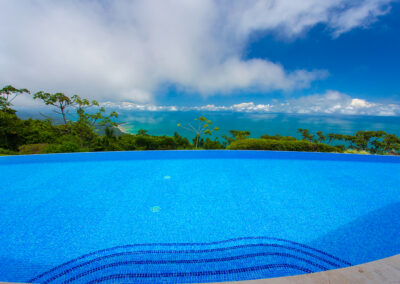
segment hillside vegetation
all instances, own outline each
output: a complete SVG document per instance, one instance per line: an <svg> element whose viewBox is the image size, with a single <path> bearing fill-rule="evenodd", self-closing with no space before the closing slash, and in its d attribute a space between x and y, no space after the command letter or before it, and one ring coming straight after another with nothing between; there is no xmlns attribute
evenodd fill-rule
<svg viewBox="0 0 400 284"><path fill-rule="evenodd" d="M192 142L176 133L172 136L152 136L142 129L135 134L122 133L118 128L119 122L117 112L109 112L96 101L84 99L76 95L69 97L62 93L54 93L38 92L33 95L33 99L41 101L55 112L59 118L56 124L49 116L42 119L22 119L18 117L17 111L12 108L12 101L19 95L31 95L28 89L18 89L12 86L5 86L0 92L0 155L80 152L103 151L145 150L213 149L244 150L268 150L291 151L364 153L373 154L400 154L400 140L395 134L388 134L383 131L358 131L354 135L332 134L324 135L320 130L314 135L306 129L298 129L301 139L291 136L270 135L266 134L258 138L250 138L250 132L241 130L229 130L230 136L222 135L222 139L210 139L212 133L219 131L218 127L210 126L214 123L204 117L194 119L198 126L194 127L191 123L177 125L177 128L181 127L191 130L194 134Z"/></svg>

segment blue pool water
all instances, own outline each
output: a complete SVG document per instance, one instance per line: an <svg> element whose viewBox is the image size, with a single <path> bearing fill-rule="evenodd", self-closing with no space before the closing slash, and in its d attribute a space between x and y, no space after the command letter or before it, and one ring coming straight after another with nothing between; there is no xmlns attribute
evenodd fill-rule
<svg viewBox="0 0 400 284"><path fill-rule="evenodd" d="M136 283L216 282L285 276L333 269L375 260L400 253L400 157L308 153L240 151L150 151L138 152L90 153L0 157L0 281L55 283L90 283L113 282Z"/></svg>

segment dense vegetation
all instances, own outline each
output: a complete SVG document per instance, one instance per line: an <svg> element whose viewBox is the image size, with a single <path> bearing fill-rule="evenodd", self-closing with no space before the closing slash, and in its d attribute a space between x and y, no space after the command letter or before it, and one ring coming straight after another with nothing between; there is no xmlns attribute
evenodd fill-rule
<svg viewBox="0 0 400 284"><path fill-rule="evenodd" d="M314 143L307 141L292 141L261 139L243 139L232 142L227 148L233 150L266 150L289 151L326 152L341 152L341 149L329 145L318 143Z"/></svg>
<svg viewBox="0 0 400 284"><path fill-rule="evenodd" d="M196 149L269 150L361 153L384 154L400 154L400 140L395 134L388 134L383 131L359 131L353 135L333 134L324 135L320 130L315 135L306 129L298 129L301 139L290 136L270 135L266 134L257 139L249 138L251 133L247 131L230 130L230 136L222 136L222 141L210 139L212 132L219 131L218 127L211 127L212 122L204 117L195 119L198 124L194 127L190 122L185 126L178 124L178 126L192 131L195 135L192 142L176 133L172 136L150 136L146 130L140 130L135 134L120 133L117 127L118 114L114 112L109 113L96 102L83 99L76 95L69 97L62 93L53 94L44 92L33 93L33 98L42 102L53 109L59 116L61 123L56 123L48 117L41 119L19 119L16 110L12 109L12 101L19 95L31 95L27 89L18 89L11 86L7 86L0 90L0 155L19 154L52 153L94 151L151 150Z"/></svg>

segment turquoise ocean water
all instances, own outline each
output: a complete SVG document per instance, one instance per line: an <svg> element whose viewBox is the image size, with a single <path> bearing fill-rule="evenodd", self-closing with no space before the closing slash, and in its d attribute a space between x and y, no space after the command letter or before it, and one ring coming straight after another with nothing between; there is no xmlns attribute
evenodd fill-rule
<svg viewBox="0 0 400 284"><path fill-rule="evenodd" d="M250 131L252 137L258 137L263 134L275 134L297 136L296 130L299 128L305 128L315 132L321 130L326 134L331 133L351 134L361 130L382 130L400 136L400 117L388 117L345 115L315 115L293 114L249 113L227 112L204 112L192 111L160 112L138 111L119 111L120 115L120 121L125 123L120 127L125 131L131 133L135 133L140 129L148 130L150 135L172 135L176 131L181 135L190 138L194 137L194 134L177 126L178 123L186 124L191 122L195 126L194 118L198 117L202 115L213 121L213 125L218 126L221 130L215 135L218 137L228 134L229 130L246 130Z"/></svg>

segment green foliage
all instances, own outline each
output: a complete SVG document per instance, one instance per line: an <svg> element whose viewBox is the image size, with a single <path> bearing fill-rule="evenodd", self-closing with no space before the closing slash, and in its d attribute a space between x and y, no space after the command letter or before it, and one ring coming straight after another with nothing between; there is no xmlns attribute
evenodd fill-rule
<svg viewBox="0 0 400 284"><path fill-rule="evenodd" d="M308 129L302 129L300 128L296 131L302 135L302 140L304 140L312 142L314 138L314 135L311 134Z"/></svg>
<svg viewBox="0 0 400 284"><path fill-rule="evenodd" d="M44 143L32 144L23 145L19 147L19 154L36 154L57 153L65 153L78 152L85 151L85 149L80 148L79 145L73 142L67 141L65 141L60 144L48 144Z"/></svg>
<svg viewBox="0 0 400 284"><path fill-rule="evenodd" d="M384 137L383 141L375 141L372 143L375 148L376 152L380 151L385 152L389 151L392 152L396 152L400 151L400 138L393 134L388 134Z"/></svg>
<svg viewBox="0 0 400 284"><path fill-rule="evenodd" d="M19 147L19 154L23 155L30 154L42 154L47 153L46 148L47 150L48 144L43 143L39 143L37 144L31 144L23 145Z"/></svg>
<svg viewBox="0 0 400 284"><path fill-rule="evenodd" d="M317 137L318 137L315 142L321 143L325 141L326 141L326 137L323 133L322 131L318 131L317 133Z"/></svg>
<svg viewBox="0 0 400 284"><path fill-rule="evenodd" d="M230 130L229 132L233 137L236 140L245 139L249 137L251 133L248 131L242 131L234 130Z"/></svg>
<svg viewBox="0 0 400 284"><path fill-rule="evenodd" d="M55 108L55 112L61 115L64 124L55 124L49 119L40 120L32 119L23 120L18 117L15 110L11 109L13 99L18 95L31 93L26 89L17 89L12 86L5 86L0 92L0 155L17 153L26 154L73 152L86 151L148 150L167 150L200 148L205 149L224 149L228 143L227 149L301 151L338 152L384 154L400 154L400 138L393 134L388 134L383 131L359 131L352 135L336 134L332 133L325 135L319 130L315 135L306 129L300 129L296 131L302 135L302 141L290 136L270 135L266 134L257 139L249 139L250 131L229 130L230 136L222 136L227 142L221 143L218 139L212 140L204 135L209 136L215 131L219 131L219 127L210 127L214 123L202 116L194 120L198 123L195 128L190 122L187 127L180 124L178 126L196 133L193 143L175 132L173 136L153 136L148 134L147 130L140 129L136 135L122 133L117 127L118 114L114 112L109 113L94 100L90 101L76 95L69 97L61 92L53 94L42 92L35 93L33 97L41 100L47 105ZM74 110L73 114L70 118L68 112ZM322 144L326 141L334 146Z"/></svg>
<svg viewBox="0 0 400 284"><path fill-rule="evenodd" d="M23 144L50 143L56 143L61 137L62 131L56 126L52 125L51 121L47 119L45 120L37 120L29 119L23 121L22 130Z"/></svg>
<svg viewBox="0 0 400 284"><path fill-rule="evenodd" d="M294 137L290 136L282 136L278 134L277 134L273 136L266 134L263 135L259 137L263 139L275 140L286 141L297 141L298 139Z"/></svg>
<svg viewBox="0 0 400 284"><path fill-rule="evenodd" d="M266 150L289 151L296 151L319 152L341 152L341 150L335 147L326 144L314 143L307 141L286 141L263 139L244 139L235 141L227 147L227 149L234 150Z"/></svg>
<svg viewBox="0 0 400 284"><path fill-rule="evenodd" d="M141 150L167 150L176 149L177 147L176 143L172 137L164 136L137 135L135 138L135 143L136 149Z"/></svg>
<svg viewBox="0 0 400 284"><path fill-rule="evenodd" d="M61 131L59 128L51 124L51 121L47 120L35 120L31 119L23 120L19 119L15 114L0 111L0 147L16 151L18 150L19 146L26 144L49 143L55 143L62 138Z"/></svg>
<svg viewBox="0 0 400 284"><path fill-rule="evenodd" d="M182 137L177 133L175 133L174 136L155 136L139 134L135 135L131 134L125 134L120 136L115 142L119 149L128 150L167 150L186 149L190 149L191 145L187 139Z"/></svg>
<svg viewBox="0 0 400 284"><path fill-rule="evenodd" d="M367 151L370 143L376 144L378 146L375 141L377 141L381 138L386 134L384 131L357 131L354 136L351 136L348 140L352 142L353 148L360 150Z"/></svg>
<svg viewBox="0 0 400 284"><path fill-rule="evenodd" d="M106 111L104 107L100 107L94 112L87 112L86 109L93 107L99 107L98 102L94 100L90 102L86 99L81 99L79 96L75 95L72 98L74 103L77 107L77 113L79 118L77 122L78 123L87 125L91 127L98 126L115 126L119 125L113 120L119 117L116 112L112 112L108 115L105 114Z"/></svg>
<svg viewBox="0 0 400 284"><path fill-rule="evenodd" d="M24 140L22 135L23 127L23 121L19 119L15 113L11 113L6 111L0 111L0 148L3 148L11 150L18 150L18 146L22 144Z"/></svg>
<svg viewBox="0 0 400 284"><path fill-rule="evenodd" d="M212 121L202 116L198 117L200 118L193 119L198 122L197 128L195 127L190 123L188 123L188 126L184 126L180 123L176 126L181 127L187 130L195 133L196 135L194 139L195 148L197 149L200 145L199 146L200 139L202 135L212 135L213 132L218 131L219 131L219 127L217 127L211 128L212 122Z"/></svg>
<svg viewBox="0 0 400 284"><path fill-rule="evenodd" d="M225 146L230 144L234 141L242 139L245 139L249 137L251 133L248 131L242 131L234 130L230 130L229 132L231 135L231 137L227 136L228 135L223 135L222 137L226 142L222 145L226 145Z"/></svg>
<svg viewBox="0 0 400 284"><path fill-rule="evenodd" d="M112 129L108 127L115 127L118 124L113 120L119 117L116 112L112 112L108 115L106 115L106 110L102 107L99 108L98 102L94 100L90 101L86 99L83 99L76 95L72 96L72 103L76 106L78 118L75 122L71 123L71 133L77 138L77 143L82 147L89 147L95 144L97 140L97 135L95 132L96 127L101 127L105 126L107 132L107 127L109 130ZM104 145L105 149L112 149L114 148L110 145L110 141L109 137L103 141L107 144ZM96 108L95 111L89 112L86 110L90 108Z"/></svg>
<svg viewBox="0 0 400 284"><path fill-rule="evenodd" d="M1 156L8 155L16 155L17 153L17 152L6 149L0 148L0 154Z"/></svg>
<svg viewBox="0 0 400 284"><path fill-rule="evenodd" d="M332 134L328 134L328 139L329 143L336 141L342 141L346 143L347 147L343 144L342 147L358 151L365 151L370 153L379 154L390 152L396 153L396 152L400 151L400 139L396 135L392 134L388 134L383 131L358 131L354 135Z"/></svg>
<svg viewBox="0 0 400 284"><path fill-rule="evenodd" d="M178 147L177 149L191 149L192 146L191 145L187 138L185 138L181 136L176 132L175 131L173 138L174 136L174 140L175 140Z"/></svg>
<svg viewBox="0 0 400 284"><path fill-rule="evenodd" d="M64 125L58 129L63 131L60 135L65 134L69 135L69 140L70 140L79 145L80 148L91 147L99 150L99 145L98 136L95 131L96 127L113 127L117 126L115 119L119 117L115 111L107 115L105 108L99 106L98 102L94 100L90 101L87 99L82 98L76 95L69 97L63 93L56 93L54 94L42 92L34 93L34 99L41 99L46 105L50 105L56 108L55 112L61 115L64 123ZM67 118L68 109L75 107L77 120L72 121ZM109 140L105 140L106 145L100 149L107 149L112 148L109 144ZM89 113L88 109L95 109Z"/></svg>
<svg viewBox="0 0 400 284"><path fill-rule="evenodd" d="M56 108L55 112L61 115L63 120L64 124L67 124L68 120L67 119L67 109L73 106L74 104L74 100L63 93L58 93L52 94L41 91L36 93L33 96L34 99L39 99L43 101L46 105L50 105Z"/></svg>
<svg viewBox="0 0 400 284"><path fill-rule="evenodd" d="M362 152L377 154L384 154L389 152L394 154L400 152L400 139L396 135L392 134L388 134L383 131L357 131L354 135L338 134L334 134L332 133L325 136L321 131L317 131L317 137L315 140L313 135L306 129L299 129L298 132L302 134L303 140L321 143L321 142L326 141L330 144L331 143L335 143L335 147L339 148L343 151L348 150L347 153L364 153ZM344 144L337 144L342 143Z"/></svg>
<svg viewBox="0 0 400 284"><path fill-rule="evenodd" d="M353 149L348 149L344 151L344 153L351 154L364 154L362 155L368 154L372 154L366 151L361 151Z"/></svg>
<svg viewBox="0 0 400 284"><path fill-rule="evenodd" d="M137 135L149 135L147 133L148 131L143 129L139 129L137 133Z"/></svg>
<svg viewBox="0 0 400 284"><path fill-rule="evenodd" d="M79 145L73 142L68 141L64 141L64 142L58 145L57 146L56 151L53 153L62 153L79 152L84 150L82 149L81 149ZM47 152L50 153L49 148L47 148Z"/></svg>
<svg viewBox="0 0 400 284"><path fill-rule="evenodd" d="M219 142L218 139L212 140L207 137L203 144L203 148L206 149L225 149L224 145Z"/></svg>
<svg viewBox="0 0 400 284"><path fill-rule="evenodd" d="M12 106L12 102L17 96L25 93L28 94L30 93L29 90L22 88L24 89L18 89L10 85L3 87L0 91L0 110L3 111L11 113L15 113L15 111L9 108Z"/></svg>

